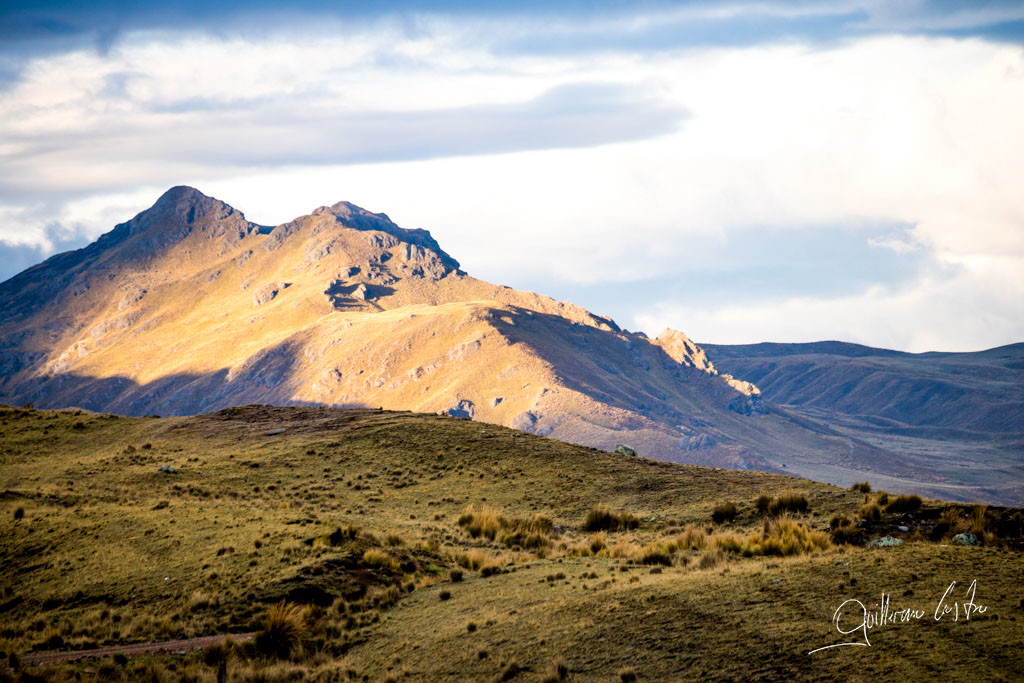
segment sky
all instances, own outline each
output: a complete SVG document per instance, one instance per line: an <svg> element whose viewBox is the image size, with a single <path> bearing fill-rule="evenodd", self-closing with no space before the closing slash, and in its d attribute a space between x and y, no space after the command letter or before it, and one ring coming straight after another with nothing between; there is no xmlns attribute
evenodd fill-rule
<svg viewBox="0 0 1024 683"><path fill-rule="evenodd" d="M725 2L297 2L159 3L5 2L0 8L0 281L56 252L80 247L149 206L170 186L187 184L229 203L255 222L273 226L343 199L388 216L405 228L426 228L473 276L575 302L652 336L669 326L705 343L797 342L836 339L910 351L970 351L1024 341L1024 2L877 1Z"/></svg>

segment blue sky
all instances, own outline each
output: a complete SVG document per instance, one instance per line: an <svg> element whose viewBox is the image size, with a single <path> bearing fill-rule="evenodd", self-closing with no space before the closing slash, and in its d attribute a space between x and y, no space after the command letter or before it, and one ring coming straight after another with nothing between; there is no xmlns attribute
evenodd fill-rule
<svg viewBox="0 0 1024 683"><path fill-rule="evenodd" d="M656 334L667 325L707 342L805 341L833 338L914 351L979 349L1024 340L1024 193L1019 191L1024 134L1024 3L874 2L289 3L238 3L4 3L0 13L0 279L56 251L79 247L150 204L169 186L188 183L237 207L259 223L276 224L342 199L388 214L403 226L428 228L471 275L575 301L628 327Z"/></svg>

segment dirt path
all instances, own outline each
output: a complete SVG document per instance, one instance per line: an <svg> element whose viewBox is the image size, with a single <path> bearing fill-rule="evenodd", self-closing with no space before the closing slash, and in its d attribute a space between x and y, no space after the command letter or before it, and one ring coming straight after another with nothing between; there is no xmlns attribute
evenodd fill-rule
<svg viewBox="0 0 1024 683"><path fill-rule="evenodd" d="M48 652L28 654L21 657L21 662L25 665L45 664L82 659L99 658L119 654L129 655L186 652L204 648L221 641L227 636L223 634L195 638L155 643L143 643L86 650L59 652ZM251 632L242 634L228 634L233 641L240 642L252 639L256 634Z"/></svg>

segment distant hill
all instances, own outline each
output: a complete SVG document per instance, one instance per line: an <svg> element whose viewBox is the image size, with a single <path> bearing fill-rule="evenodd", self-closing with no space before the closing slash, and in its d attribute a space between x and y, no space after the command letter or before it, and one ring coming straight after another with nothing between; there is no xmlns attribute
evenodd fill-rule
<svg viewBox="0 0 1024 683"><path fill-rule="evenodd" d="M473 279L426 231L400 228L387 217L342 201L274 227L253 224L237 210L190 187L170 189L151 207L83 249L55 256L0 284L0 402L51 407L71 406L130 415L186 415L246 404L359 406L446 413L608 450L626 442L643 455L676 462L794 474L845 485L868 477L891 491L910 491L956 499L1012 502L1024 499L1023 478L1017 470L994 467L991 477L962 474L926 459L910 462L901 448L833 424L832 418L762 400L757 372L722 374L703 349L678 331L667 330L656 339L622 329L613 321L566 302ZM936 407L924 399L914 405L930 411ZM985 420L999 422L999 414L988 411Z"/></svg>
<svg viewBox="0 0 1024 683"><path fill-rule="evenodd" d="M756 383L767 399L811 419L827 421L832 428L850 436L899 452L918 467L947 473L951 479L960 478L965 484L1004 481L1020 482L1024 474L1024 344L1015 344L973 353L934 352L914 354L831 341L801 344L701 345L718 368Z"/></svg>

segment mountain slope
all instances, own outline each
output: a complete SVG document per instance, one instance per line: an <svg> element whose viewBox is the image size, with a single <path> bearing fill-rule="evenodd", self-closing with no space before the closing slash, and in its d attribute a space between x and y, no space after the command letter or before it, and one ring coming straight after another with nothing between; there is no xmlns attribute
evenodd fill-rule
<svg viewBox="0 0 1024 683"><path fill-rule="evenodd" d="M983 487L1001 481L1020 481L1024 467L1024 344L1016 344L974 353L931 353L912 354L838 342L820 342L807 344L701 345L718 367L757 383L766 398L813 420L827 420L834 429L859 440L902 451L907 461Z"/></svg>
<svg viewBox="0 0 1024 683"><path fill-rule="evenodd" d="M612 321L565 302L480 281L467 275L426 231L401 229L386 217L342 202L272 228L249 223L238 211L189 187L172 188L153 206L84 249L53 257L0 285L0 402L54 407L71 406L129 414L194 414L249 403L363 406L449 413L606 449L626 441L644 455L679 462L792 473L843 484L864 478L867 470L886 488L997 502L1020 496L1020 476L997 487L961 486L958 479L907 462L881 445L845 434L797 412L765 404L756 386L719 373L698 345L671 329L654 339L622 330Z"/></svg>

